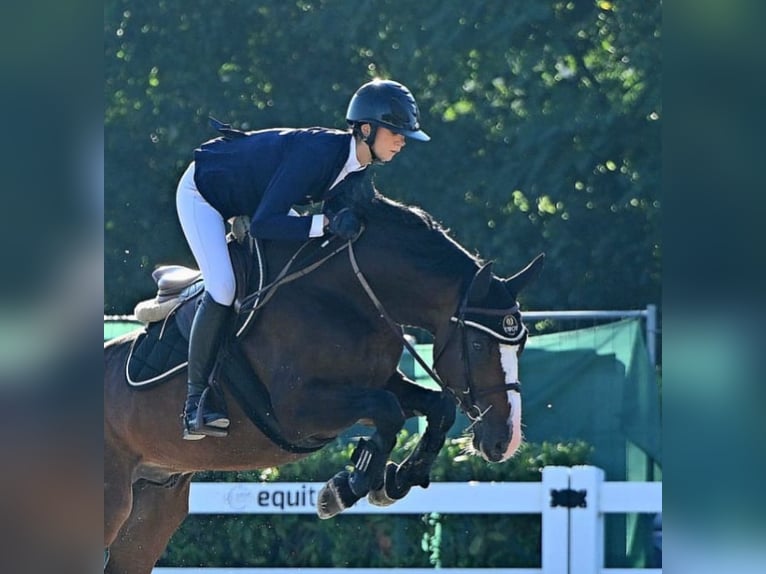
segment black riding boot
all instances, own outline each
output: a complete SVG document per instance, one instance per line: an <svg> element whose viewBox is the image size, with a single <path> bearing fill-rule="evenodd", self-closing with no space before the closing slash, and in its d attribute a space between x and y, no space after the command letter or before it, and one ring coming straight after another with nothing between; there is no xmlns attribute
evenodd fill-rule
<svg viewBox="0 0 766 574"><path fill-rule="evenodd" d="M192 325L189 340L189 350L187 396L183 417L184 427L183 439L195 440L210 436L224 437L228 434L229 419L223 409L217 408L214 393L209 386L209 380L217 358L217 354L225 334L225 326L231 316L231 308L217 303L206 291L196 312Z"/></svg>

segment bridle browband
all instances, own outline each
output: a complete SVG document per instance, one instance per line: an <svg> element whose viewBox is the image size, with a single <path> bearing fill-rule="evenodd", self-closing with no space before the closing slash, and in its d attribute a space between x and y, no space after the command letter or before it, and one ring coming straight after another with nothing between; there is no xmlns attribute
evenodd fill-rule
<svg viewBox="0 0 766 574"><path fill-rule="evenodd" d="M474 390L467 339L465 335L465 328L474 328L487 332L495 338L510 344L517 344L522 348L527 336L526 326L513 339L501 336L494 331L475 322L465 321L465 314L469 312L476 315L500 315L504 316L518 314L519 310L518 302L508 309L484 309L467 306L468 296L480 270L475 273L462 298L457 311L449 320L453 327L446 339L434 355L433 368L429 367L414 347L403 334L401 326L391 318L370 286L358 264L353 247L353 242L349 241L347 245L350 262L355 275L376 309L403 345L431 378L445 391L450 393L459 407L474 424L480 421L491 407L482 411L476 402L478 398L498 392L515 391L521 393L521 383L517 381L498 385L478 391ZM436 365L452 337L457 330L461 333L464 359L464 370L467 387L465 391L458 392L446 385L436 371Z"/></svg>

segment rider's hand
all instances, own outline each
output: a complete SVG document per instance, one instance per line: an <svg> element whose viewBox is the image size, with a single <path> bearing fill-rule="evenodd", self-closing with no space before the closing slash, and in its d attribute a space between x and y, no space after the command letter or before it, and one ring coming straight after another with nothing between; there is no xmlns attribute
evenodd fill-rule
<svg viewBox="0 0 766 574"><path fill-rule="evenodd" d="M361 222L357 216L348 208L343 208L331 217L327 226L327 232L336 236L344 240L350 240L355 238L361 231Z"/></svg>

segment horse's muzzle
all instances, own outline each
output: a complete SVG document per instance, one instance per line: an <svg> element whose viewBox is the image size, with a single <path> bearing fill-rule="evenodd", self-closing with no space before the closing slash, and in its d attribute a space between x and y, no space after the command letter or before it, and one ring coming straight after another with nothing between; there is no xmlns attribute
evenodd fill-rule
<svg viewBox="0 0 766 574"><path fill-rule="evenodd" d="M510 438L502 439L495 439L483 440L475 436L474 441L474 447L480 454L483 458L489 462L501 462L507 460L514 453L509 453Z"/></svg>

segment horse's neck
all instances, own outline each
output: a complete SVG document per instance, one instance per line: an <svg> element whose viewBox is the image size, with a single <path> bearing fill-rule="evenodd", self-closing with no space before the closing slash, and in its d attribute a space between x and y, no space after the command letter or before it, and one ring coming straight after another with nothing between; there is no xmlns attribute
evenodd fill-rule
<svg viewBox="0 0 766 574"><path fill-rule="evenodd" d="M463 285L463 275L460 269L456 269L451 273L430 274L420 266L389 261L376 263L372 261L359 261L359 266L375 295L381 302L386 311L397 323L419 327L435 333L447 323L458 307Z"/></svg>
<svg viewBox="0 0 766 574"><path fill-rule="evenodd" d="M465 277L475 265L468 260L452 268L434 272L403 254L387 254L356 247L354 252L361 278L357 276L352 264L350 254L347 250L340 251L304 276L296 280L314 282L321 290L336 289L348 294L358 291L360 284L366 281L373 295L365 295L369 299L378 299L384 310L397 323L420 327L434 333L448 322L450 317L457 309ZM276 244L269 247L268 254L269 275L271 280L295 253L296 247ZM307 257L290 266L290 273L304 269L308 261L314 263L333 251L328 247L316 252L311 249L307 250ZM369 308L369 301L359 302L362 307Z"/></svg>

